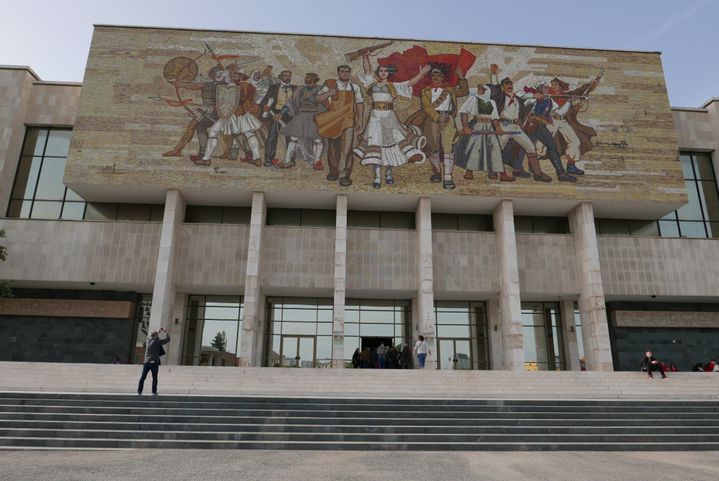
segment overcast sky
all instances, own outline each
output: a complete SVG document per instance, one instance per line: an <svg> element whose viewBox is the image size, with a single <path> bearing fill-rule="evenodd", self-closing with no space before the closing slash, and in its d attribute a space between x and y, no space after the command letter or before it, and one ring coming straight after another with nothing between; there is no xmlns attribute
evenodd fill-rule
<svg viewBox="0 0 719 481"><path fill-rule="evenodd" d="M45 81L82 81L94 23L104 24L349 35L477 42L661 51L671 105L697 107L712 97L719 97L719 56L716 52L719 0L533 0L413 0L260 0L169 1L163 0L31 0L3 0L0 12L0 65L28 65Z"/></svg>

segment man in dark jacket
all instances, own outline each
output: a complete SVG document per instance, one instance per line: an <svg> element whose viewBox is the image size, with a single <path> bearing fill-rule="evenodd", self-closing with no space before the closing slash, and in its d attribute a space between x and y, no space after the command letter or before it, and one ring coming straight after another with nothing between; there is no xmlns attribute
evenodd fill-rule
<svg viewBox="0 0 719 481"><path fill-rule="evenodd" d="M170 342L170 336L164 328L160 328L159 333L165 333L165 338L160 340L158 331L153 331L148 339L146 343L146 350L142 374L138 386L138 395L142 394L145 380L149 370L152 374L152 394L157 396L158 370L160 363L160 357L165 354L163 345Z"/></svg>
<svg viewBox="0 0 719 481"><path fill-rule="evenodd" d="M653 376L653 371L659 371L663 379L666 379L667 377L661 364L661 363L654 358L651 351L646 351L641 363L641 367L642 371L646 371L651 379Z"/></svg>

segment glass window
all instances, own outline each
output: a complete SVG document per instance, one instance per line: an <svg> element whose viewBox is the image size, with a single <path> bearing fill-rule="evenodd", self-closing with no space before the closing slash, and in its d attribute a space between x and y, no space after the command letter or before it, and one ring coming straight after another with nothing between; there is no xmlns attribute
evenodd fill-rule
<svg viewBox="0 0 719 481"><path fill-rule="evenodd" d="M30 218L37 219L59 219L61 214L62 206L62 202L44 201L36 201L33 203L32 212Z"/></svg>
<svg viewBox="0 0 719 481"><path fill-rule="evenodd" d="M631 235L638 236L659 236L659 230L657 221L651 220L629 220L630 231Z"/></svg>
<svg viewBox="0 0 719 481"><path fill-rule="evenodd" d="M45 158L42 163L35 195L35 199L50 200L63 200L66 187L62 182L62 178L64 174L65 164L65 158Z"/></svg>
<svg viewBox="0 0 719 481"><path fill-rule="evenodd" d="M470 215L460 214L457 216L458 230L463 231L472 231L491 232L494 230L493 225L493 217L490 215Z"/></svg>
<svg viewBox="0 0 719 481"><path fill-rule="evenodd" d="M697 187L697 183L695 182L686 181L685 185L688 197L688 203L677 210L677 215L680 220L702 220L702 212Z"/></svg>
<svg viewBox="0 0 719 481"><path fill-rule="evenodd" d="M150 222L161 222L163 221L164 213L164 205L153 205L151 206L150 217Z"/></svg>
<svg viewBox="0 0 719 481"><path fill-rule="evenodd" d="M222 219L222 207L208 206L186 206L185 222L190 223L221 223Z"/></svg>
<svg viewBox="0 0 719 481"><path fill-rule="evenodd" d="M272 208L267 210L266 221L266 225L301 226L301 209L280 209Z"/></svg>
<svg viewBox="0 0 719 481"><path fill-rule="evenodd" d="M515 228L515 232L520 233L533 233L532 226L532 218L527 216L517 216L514 218Z"/></svg>
<svg viewBox="0 0 719 481"><path fill-rule="evenodd" d="M694 152L692 156L694 160L694 166L698 180L715 180L715 176L711 158L709 153L700 153Z"/></svg>
<svg viewBox="0 0 719 481"><path fill-rule="evenodd" d="M361 227L380 228L380 219L379 212L363 211L355 211L349 210L347 216L348 227Z"/></svg>
<svg viewBox="0 0 719 481"><path fill-rule="evenodd" d="M433 230L458 230L458 215L448 214L432 213L431 218L432 226Z"/></svg>
<svg viewBox="0 0 719 481"><path fill-rule="evenodd" d="M399 212L380 212L380 228L403 229L415 229L415 213Z"/></svg>
<svg viewBox="0 0 719 481"><path fill-rule="evenodd" d="M243 308L241 296L216 296L190 295L188 301L187 321L189 333L191 328L200 329L202 333L200 346L196 346L191 340L191 349L184 353L184 364L216 366L237 365L240 354Z"/></svg>
<svg viewBox="0 0 719 481"><path fill-rule="evenodd" d="M710 224L719 220L719 195L717 191L716 178L710 154L693 152L685 152L680 154L680 161L682 166L688 198L688 203L676 211L664 217L659 225L662 236L709 237L716 237L716 229ZM675 221L673 226L664 221L678 218L679 222ZM695 222L680 222L682 221L697 221Z"/></svg>
<svg viewBox="0 0 719 481"><path fill-rule="evenodd" d="M700 201L704 210L705 220L714 221L719 221L719 196L715 181L703 181L698 183Z"/></svg>
<svg viewBox="0 0 719 481"><path fill-rule="evenodd" d="M32 205L32 201L13 200L10 203L7 216L13 218L29 218L31 213Z"/></svg>
<svg viewBox="0 0 719 481"><path fill-rule="evenodd" d="M334 227L336 222L336 211L332 210L306 209L301 209L301 225L305 226Z"/></svg>
<svg viewBox="0 0 719 481"><path fill-rule="evenodd" d="M679 237L679 227L677 221L664 221L662 220L658 222L660 231L660 235L663 237Z"/></svg>
<svg viewBox="0 0 719 481"><path fill-rule="evenodd" d="M689 154L681 154L679 159L682 167L683 175L685 180L690 179L695 179L695 175L693 169L691 155Z"/></svg>
<svg viewBox="0 0 719 481"><path fill-rule="evenodd" d="M548 217L538 216L532 218L532 228L534 233L559 234L568 234L569 232L568 218L558 217Z"/></svg>
<svg viewBox="0 0 719 481"><path fill-rule="evenodd" d="M22 157L18 166L18 170L16 176L14 188L12 194L12 199L33 199L35 188L36 187L42 161L42 157Z"/></svg>
<svg viewBox="0 0 719 481"><path fill-rule="evenodd" d="M630 226L629 222L625 219L598 219L599 229L599 234L604 235L630 235Z"/></svg>
<svg viewBox="0 0 719 481"><path fill-rule="evenodd" d="M534 302L521 302L521 315L523 327L523 340L525 356L526 370L561 370L565 368L561 326L561 321L558 303Z"/></svg>
<svg viewBox="0 0 719 481"><path fill-rule="evenodd" d="M72 130L65 130L51 129L48 138L44 154L45 156L62 157L67 157L69 150L70 141L72 133Z"/></svg>
<svg viewBox="0 0 719 481"><path fill-rule="evenodd" d="M83 202L65 202L63 206L62 211L61 218L68 220L82 220L84 216L85 206L86 204Z"/></svg>
<svg viewBox="0 0 719 481"><path fill-rule="evenodd" d="M48 133L48 129L32 128L28 128L25 139L22 152L22 156L42 156L44 152Z"/></svg>
<svg viewBox="0 0 719 481"><path fill-rule="evenodd" d="M694 222L680 221L679 224L680 234L682 237L697 238L706 238L707 236L704 222Z"/></svg>
<svg viewBox="0 0 719 481"><path fill-rule="evenodd" d="M224 207L223 211L223 215L222 222L226 224L249 224L251 216L251 208L247 207Z"/></svg>
<svg viewBox="0 0 719 481"><path fill-rule="evenodd" d="M119 204L117 216L117 220L128 221L148 221L150 214L150 206L141 204Z"/></svg>
<svg viewBox="0 0 719 481"><path fill-rule="evenodd" d="M117 217L117 204L105 203L88 203L85 215L85 220L115 220Z"/></svg>

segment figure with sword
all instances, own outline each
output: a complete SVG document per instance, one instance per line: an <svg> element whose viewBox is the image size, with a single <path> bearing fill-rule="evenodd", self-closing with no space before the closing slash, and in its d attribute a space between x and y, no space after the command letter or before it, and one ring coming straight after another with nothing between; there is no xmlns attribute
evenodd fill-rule
<svg viewBox="0 0 719 481"><path fill-rule="evenodd" d="M548 92L554 102L554 107L551 113L553 121L548 127L549 131L555 138L560 154L566 155L567 165L567 173L575 175L583 175L584 171L575 165L581 160L581 155L592 149L591 138L597 135L593 128L580 124L576 116L589 101L589 96L599 83L603 75L603 70L598 75L590 82L570 91L568 83L556 77L551 80Z"/></svg>

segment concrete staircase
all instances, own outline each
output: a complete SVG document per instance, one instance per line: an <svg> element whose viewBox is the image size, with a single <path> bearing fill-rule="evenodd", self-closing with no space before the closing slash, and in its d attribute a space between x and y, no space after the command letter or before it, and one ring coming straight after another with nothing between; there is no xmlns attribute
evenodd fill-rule
<svg viewBox="0 0 719 481"><path fill-rule="evenodd" d="M162 365L160 369L159 393L165 394L221 395L234 396L302 396L306 397L375 398L510 399L554 400L559 399L719 400L719 376L711 373L673 373L670 380L663 381L657 376L653 380L639 372L546 372L399 370L206 367ZM141 369L138 365L82 364L0 362L0 391L117 393L134 394ZM148 379L144 390L150 390Z"/></svg>
<svg viewBox="0 0 719 481"><path fill-rule="evenodd" d="M719 406L716 402L662 401L582 401L366 399L263 397L151 396L81 394L20 393L0 392L0 449L17 448L121 449L142 448L369 450L604 450L719 450Z"/></svg>
<svg viewBox="0 0 719 481"><path fill-rule="evenodd" d="M160 397L134 395L141 366L0 362L0 449L110 449L155 448L431 450L719 450L719 375L704 373L675 373L670 380L650 379L643 373L458 371L299 369L164 366L160 367Z"/></svg>

